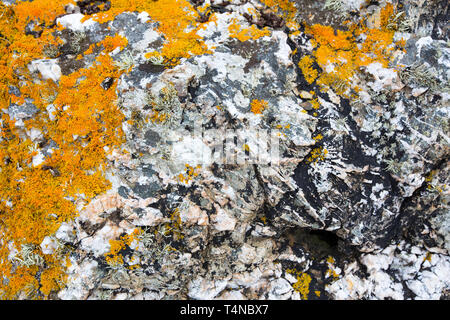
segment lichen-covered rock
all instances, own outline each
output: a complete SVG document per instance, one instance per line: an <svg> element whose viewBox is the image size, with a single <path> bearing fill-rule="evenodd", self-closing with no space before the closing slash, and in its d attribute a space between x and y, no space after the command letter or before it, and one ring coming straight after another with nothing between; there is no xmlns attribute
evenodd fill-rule
<svg viewBox="0 0 450 320"><path fill-rule="evenodd" d="M106 2L57 0L64 12L55 12L38 0L18 4L2 0L2 7L13 10L28 37L48 42L28 59L17 39L7 39L23 56L22 62L13 51L4 56L19 65L13 72L1 64L8 81L1 88L0 180L1 211L19 215L35 212L52 227L24 240L22 230L0 216L2 243L8 263L3 283L14 283L14 274L24 272L40 284L32 289L0 287L0 297L13 298L108 299L442 299L450 289L449 142L449 64L448 30L443 13L449 8L445 1L368 1L339 0L161 1L116 1ZM52 196L45 205L35 199L24 204L21 195L32 189L27 183L36 185ZM24 8L35 5L39 16L28 21ZM164 15L178 15L176 24ZM0 35L9 28L0 23Z"/></svg>

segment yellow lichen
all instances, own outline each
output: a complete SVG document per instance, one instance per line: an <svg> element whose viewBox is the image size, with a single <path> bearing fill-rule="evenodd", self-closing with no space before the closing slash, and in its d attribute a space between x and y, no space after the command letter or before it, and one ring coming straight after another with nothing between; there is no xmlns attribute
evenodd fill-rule
<svg viewBox="0 0 450 320"><path fill-rule="evenodd" d="M335 280L339 278L339 274L336 271L334 266L335 260L333 257L329 256L326 260L328 267L328 268L325 274L325 277L332 277L333 280Z"/></svg>
<svg viewBox="0 0 450 320"><path fill-rule="evenodd" d="M300 60L298 64L306 81L310 84L312 84L316 79L318 75L318 71L312 67L312 65L314 61L312 57L308 55L304 55Z"/></svg>
<svg viewBox="0 0 450 320"><path fill-rule="evenodd" d="M310 284L312 280L311 276L310 275L306 273L300 272L294 269L288 269L285 271L296 276L297 282L292 285L295 291L299 292L301 296L302 300L308 300L308 297L310 289Z"/></svg>
<svg viewBox="0 0 450 320"><path fill-rule="evenodd" d="M312 108L316 110L320 108L320 104L317 98L314 99L310 101L310 102L312 106Z"/></svg>
<svg viewBox="0 0 450 320"><path fill-rule="evenodd" d="M177 208L171 212L169 219L170 221L162 225L155 233L161 232L164 236L167 236L172 235L174 238L174 240L180 240L184 238L184 236L182 232L182 222L180 214L180 210L181 209ZM169 247L169 250L176 251L174 248Z"/></svg>
<svg viewBox="0 0 450 320"><path fill-rule="evenodd" d="M323 139L323 135L320 133L314 137L313 136L313 140L317 141L315 142L322 140Z"/></svg>
<svg viewBox="0 0 450 320"><path fill-rule="evenodd" d="M327 155L328 153L327 149L323 148L325 147L319 146L321 147L317 147L311 150L310 155L307 159L306 162L309 163L316 163L319 161L323 161Z"/></svg>
<svg viewBox="0 0 450 320"><path fill-rule="evenodd" d="M277 131L277 136L282 136L286 137L287 136L286 133L290 128L290 124L284 125L278 124L274 127L280 131L278 133Z"/></svg>
<svg viewBox="0 0 450 320"><path fill-rule="evenodd" d="M265 226L267 223L267 218L268 217L265 216L261 217L261 220Z"/></svg>

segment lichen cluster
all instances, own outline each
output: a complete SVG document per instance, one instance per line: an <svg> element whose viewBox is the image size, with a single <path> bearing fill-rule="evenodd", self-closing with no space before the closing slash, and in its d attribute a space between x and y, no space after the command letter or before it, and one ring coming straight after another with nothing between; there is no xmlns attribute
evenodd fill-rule
<svg viewBox="0 0 450 320"><path fill-rule="evenodd" d="M312 280L311 276L307 273L298 271L299 270L293 269L287 269L286 272L295 276L297 281L292 285L295 291L299 292L302 300L308 300L308 297L310 293L310 284Z"/></svg>
<svg viewBox="0 0 450 320"><path fill-rule="evenodd" d="M162 50L159 54L163 57L166 64L173 65L181 58L187 58L195 55L199 55L210 51L197 33L204 25L200 22L200 15L187 0L165 0L161 1L145 0L116 0L111 2L111 6L109 10L100 12L90 16L86 16L85 20L92 18L96 21L103 23L111 21L118 15L124 12L140 12L144 11L150 13L152 19L159 24L158 31L165 35L165 43ZM187 28L191 30L186 32Z"/></svg>
<svg viewBox="0 0 450 320"><path fill-rule="evenodd" d="M0 86L0 109L7 111L11 104L20 105L32 102L37 109L34 117L23 119L23 124L2 111L0 145L0 213L2 243L0 251L0 268L3 281L0 286L1 298L15 298L19 297L45 298L53 291L59 289L64 280L63 262L58 255L42 255L38 247L46 236L54 234L61 223L75 217L77 201L85 201L106 190L109 184L103 176L102 169L105 164L105 147L113 148L119 146L122 140L119 125L121 118L114 106L114 87L110 91L94 90L107 76L118 77L109 55L99 56L93 66L70 75L62 76L58 84L52 80L36 79L29 74L27 66L33 59L46 58L44 49L50 45L57 46L62 42L54 34L51 27L56 17L64 12L65 1L36 1L32 2L21 2L11 7L0 4L1 19L0 28L2 39L0 68L4 76ZM33 247L31 254L42 256L43 263L39 265L12 264L7 257L12 248L19 250L23 245ZM42 146L36 146L26 134L31 130L39 130L46 141L55 143L52 151L39 163L33 161ZM35 24L39 37L23 32L30 23ZM53 116L49 115L46 108L50 102L54 106ZM13 87L20 88L20 96L9 92ZM39 271L40 277L35 277Z"/></svg>
<svg viewBox="0 0 450 320"><path fill-rule="evenodd" d="M233 19L231 24L229 25L228 30L230 34L230 38L235 38L242 42L244 42L250 40L256 40L264 36L266 36L270 35L270 30L266 27L263 29L259 29L254 25L252 25L248 28L242 27L237 19Z"/></svg>
<svg viewBox="0 0 450 320"><path fill-rule="evenodd" d="M121 254L121 252L131 245L133 241L137 241L139 236L142 231L136 227L131 234L126 234L122 236L116 240L110 240L110 248L109 252L105 254L105 260L108 265L112 267L122 266L124 263L123 257Z"/></svg>
<svg viewBox="0 0 450 320"><path fill-rule="evenodd" d="M374 63L379 63L386 68L390 66L397 50L402 50L405 44L404 40L394 41L395 28L392 27L392 21L398 13L393 4L387 3L380 11L377 17L364 17L358 22L344 21L345 30L336 30L332 27L318 24L310 25L305 25L305 33L311 36L310 44L314 49L312 55L305 55L300 59L299 66L306 81L310 84L316 83L325 93L328 89L332 89L338 94L347 97L356 97L359 89L355 78L362 68ZM320 69L313 67L314 62ZM370 19L377 21L369 23Z"/></svg>
<svg viewBox="0 0 450 320"><path fill-rule="evenodd" d="M251 103L251 112L253 112L255 114L262 114L264 110L268 108L268 102L264 100L253 99Z"/></svg>
<svg viewBox="0 0 450 320"><path fill-rule="evenodd" d="M107 166L106 155L120 149L124 139L121 127L124 117L117 106L116 86L119 76L133 65L113 61L110 53L117 48L122 51L127 45L127 39L119 35L106 37L77 56L78 61L88 55L96 55L92 65L63 76L55 82L51 79L38 79L29 72L28 65L32 60L55 58L63 42L56 34L63 28L55 22L57 17L65 13L65 6L76 3L70 0L36 0L31 2L25 1L9 6L0 3L0 69L2 76L0 83L0 109L7 110L13 104L20 106L31 102L37 109L36 114L20 123L2 111L0 145L0 219L1 231L0 268L1 274L0 297L4 299L19 298L47 298L51 293L59 290L64 281L65 260L50 254L42 255L39 245L45 237L54 234L62 222L73 219L79 208L88 203L90 199L107 190L111 184L103 177ZM204 53L208 51L196 33L201 24L197 22L198 14L187 1L117 1L112 2L110 10L86 16L100 22L110 21L124 11L151 11L152 18L159 23L159 31L164 34L166 41L160 53L168 64L175 63L180 58ZM30 265L11 262L8 256L13 248L20 250L25 245L32 249L30 253L40 257L44 263ZM27 135L31 130L39 130L44 140L54 145L46 156L39 153L45 145L34 143ZM13 88L20 88L20 95L14 95ZM193 27L193 31L185 32L187 27ZM104 80L112 82L106 88ZM31 27L33 32L24 32ZM51 112L46 108L51 105Z"/></svg>
<svg viewBox="0 0 450 320"><path fill-rule="evenodd" d="M125 140L122 126L127 120L118 105L117 87L119 78L133 68L135 62L127 49L129 45L126 36L119 34L105 37L80 53L83 34L75 34L72 45L77 48L76 61L91 60L90 64L55 79L48 79L29 70L30 62L42 59L46 61L58 58L64 42L61 36L63 27L55 22L65 11L65 6L77 2L70 0L17 1L11 5L0 4L0 116L0 299L48 299L64 286L70 249L62 244L51 253L44 254L40 243L55 234L63 222L71 221L92 199L108 190L111 184L104 176L109 164L107 158L114 151L121 154ZM250 44L272 35L272 29L260 21L272 14L283 21L283 25L292 37L307 36L311 50L298 58L295 68L310 87L305 91L311 116L318 117L321 108L319 93L331 90L341 97L355 99L360 91L358 77L361 70L373 63L378 63L385 68L391 67L396 53L405 47L405 40L394 41L395 31L403 31L406 27L402 12L389 2L378 13L377 17L363 17L358 21L346 21L341 29L318 24L301 26L296 20L297 9L293 0L259 0L260 4L270 15L253 10L251 15L258 24L243 25L241 20L231 17L227 29L229 40ZM91 20L104 24L108 23L124 12L147 12L164 40L160 49L147 52L144 56L150 64L172 68L184 58L213 53L214 48L207 45L199 34L210 23L216 23L216 16L209 4L195 6L187 0L113 0L107 9L103 3L100 12L85 15L81 22ZM156 97L149 92L147 102L151 110L149 118L144 121L156 125L171 123L181 111L178 92L169 82ZM103 258L110 268L125 264L121 253L143 234L138 228L131 233L110 241L110 250ZM159 232L165 236L171 234L176 240L184 238L179 209L174 209ZM312 138L316 144L305 158L305 163L314 165L326 159L328 151L322 143L325 133L316 132ZM309 274L290 269L297 280L292 286L304 300L309 297L311 278ZM184 170L173 179L187 187L200 173L201 167L186 164ZM251 113L262 117L269 113L269 102L261 98L252 100L247 107ZM22 118L11 117L11 108L23 109L31 105L35 108L33 115ZM143 127L140 111L134 110L127 122L138 128ZM334 260L329 258L327 275L335 280L339 277L334 268ZM291 130L290 124L274 124L284 135ZM431 175L427 178L428 188L434 188ZM328 1L329 8L337 8L338 2ZM248 154L251 148L245 143L242 149ZM122 58L114 59L112 54L120 52ZM412 72L403 76L413 80ZM261 220L268 225L265 215Z"/></svg>

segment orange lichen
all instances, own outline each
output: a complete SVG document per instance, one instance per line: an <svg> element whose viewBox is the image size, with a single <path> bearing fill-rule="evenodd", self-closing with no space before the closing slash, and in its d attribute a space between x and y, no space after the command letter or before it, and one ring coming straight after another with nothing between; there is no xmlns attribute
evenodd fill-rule
<svg viewBox="0 0 450 320"><path fill-rule="evenodd" d="M232 23L229 25L228 29L230 38L235 38L242 42L244 42L250 40L256 40L264 36L269 36L270 34L270 30L266 27L262 29L258 29L255 25L251 25L250 27L246 28L242 27L239 23L237 19L232 19Z"/></svg>
<svg viewBox="0 0 450 320"><path fill-rule="evenodd" d="M127 40L119 35L108 36L102 41L90 47L84 54L96 54L93 65L62 76L59 81L45 80L28 72L28 64L35 59L48 58L46 48L60 46L62 42L53 33L63 27L53 24L56 18L65 13L64 6L75 2L71 0L35 0L31 2L19 1L13 5L7 6L0 2L0 110L6 110L13 103L21 105L29 98L37 108L37 112L32 119L24 120L25 129L38 129L47 141L53 141L55 146L39 165L33 162L40 155L37 147L5 112L1 113L0 152L0 299L25 298L45 298L62 287L66 278L59 253L43 255L39 245L46 236L54 235L62 222L75 218L78 203L86 204L97 195L107 190L110 184L104 177L107 153L120 148L124 138L120 127L125 118L115 104L117 81L121 74L108 52L127 47ZM315 49L312 55L303 57L298 64L309 84L315 82L325 90L332 88L339 94L345 94L348 88L357 89L352 83L352 78L362 66L375 62L388 66L396 47L393 43L394 32L390 26L395 9L390 3L380 11L380 24L375 28L368 28L364 21L357 24L349 24L347 32L320 25L306 26L304 31L313 37L312 43ZM197 32L208 24L200 22L200 14L207 16L208 5L194 9L187 0L111 0L111 9L84 18L104 22L112 21L118 14L128 11L148 12L152 20L158 22L158 30L164 37L163 49L157 55L163 58L166 65L174 65L181 59L210 52ZM44 260L43 265L24 265L13 262L8 258L12 247L20 251L23 244L33 244L33 252ZM259 0L283 18L291 29L294 25L295 6L290 0ZM229 27L230 36L244 41L270 35L268 28L259 29L254 25L243 29L235 19ZM104 257L109 264L124 264L120 251L131 244L135 233L111 241L111 251ZM311 276L293 270L298 280L294 287L306 299L308 295ZM177 208L171 214L167 229L178 238L182 238L180 213ZM198 169L187 165L185 174L179 175L179 181L188 183L199 174ZM265 100L252 100L251 112L260 114L269 106ZM309 162L323 160L327 152L322 146L311 151ZM168 116L155 110L150 119L154 122L164 122ZM41 36L25 35L25 26L34 21L34 30ZM10 94L10 87L19 87L21 96ZM53 118L48 115L46 108L50 103L54 106ZM112 79L112 83L106 90L101 85L105 79ZM318 107L318 100L312 100L313 108ZM209 21L215 21L215 15L211 13ZM323 73L313 67L317 63ZM397 43L397 47L404 45L403 41Z"/></svg>
<svg viewBox="0 0 450 320"><path fill-rule="evenodd" d="M105 254L105 260L109 265L113 267L124 264L123 256L121 255L121 251L125 249L128 245L129 247L133 241L138 239L138 235L140 234L141 230L137 228L132 231L132 233L121 236L119 239L113 239L109 241L110 245L110 249L108 253Z"/></svg>
<svg viewBox="0 0 450 320"><path fill-rule="evenodd" d="M262 3L268 8L276 13L277 15L285 20L287 26L292 29L297 29L298 25L295 21L295 16L297 9L295 6L295 2L291 0L258 0Z"/></svg>
<svg viewBox="0 0 450 320"><path fill-rule="evenodd" d="M48 1L40 0L32 3L26 2L21 2L14 6L6 6L0 2L0 70L2 77L0 80L0 106L2 107L11 103L24 103L24 97L18 97L9 94L8 86L17 86L19 82L19 72L23 80L30 81L29 77L26 75L28 63L35 59L43 57L43 52L46 46L51 45L55 46L61 43L59 39L55 38L49 29L41 30L42 26L49 24L55 16L64 12L61 0L55 1L50 5L55 7L51 13L47 13L48 7ZM43 31L39 40L29 34L25 35L25 26L34 19L42 24L35 31ZM38 13L41 15L31 17L30 13Z"/></svg>
<svg viewBox="0 0 450 320"><path fill-rule="evenodd" d="M165 58L161 55L162 54L156 51L150 51L152 52L148 52L144 55L146 59L165 60L163 59Z"/></svg>
<svg viewBox="0 0 450 320"><path fill-rule="evenodd" d="M403 40L394 44L394 31L388 28L388 22L390 18L394 13L393 5L388 3L385 7L381 9L380 18L380 22L377 27L368 27L366 19L362 19L359 23L347 23L348 30L336 30L329 26L325 26L317 24L310 26L305 24L305 32L313 37L311 43L315 48L313 55L308 58L303 57L299 65L306 79L310 84L315 78L318 85L325 91L331 88L338 94L348 96L347 90L350 88L358 91L357 86L352 83L353 77L359 71L361 67L365 67L374 62L378 62L384 67L388 67L392 60L394 51L399 47L405 44ZM314 60L323 71L316 80L316 75L311 66Z"/></svg>
<svg viewBox="0 0 450 320"><path fill-rule="evenodd" d="M91 16L87 16L82 20L92 19L101 23L111 21L119 14L126 12L141 12L146 11L154 21L159 22L158 31L164 35L165 41L161 53L164 58L167 65L173 65L177 63L180 58L188 58L195 55L199 55L210 52L205 44L197 33L198 30L202 28L203 24L199 22L199 14L187 0L161 0L157 1L151 0L116 0L111 2L111 8L107 11L102 11Z"/></svg>
<svg viewBox="0 0 450 320"><path fill-rule="evenodd" d="M101 41L97 43L92 44L84 53L85 54L91 54L94 52L94 48L102 47L104 50L104 52L109 53L113 51L117 48L124 49L128 44L128 40L124 37L117 34L114 36L107 36Z"/></svg>
<svg viewBox="0 0 450 320"><path fill-rule="evenodd" d="M186 167L185 174L181 173L177 176L177 180L181 182L186 184L190 183L193 179L199 175L199 171L201 167L201 165L197 165L196 167L193 167L188 164L186 164L185 167Z"/></svg>
<svg viewBox="0 0 450 320"><path fill-rule="evenodd" d="M40 276L40 286L39 290L45 295L43 296L47 296L53 291L57 291L63 287L66 280L67 276L64 272L61 265L59 265L59 261L55 261L50 268L44 269Z"/></svg>
<svg viewBox="0 0 450 320"><path fill-rule="evenodd" d="M72 74L62 76L57 83L29 74L28 65L32 60L45 58L45 48L51 45L57 47L63 42L54 36L54 30L61 28L53 25L55 18L64 13L64 5L74 2L69 0L36 0L32 2L19 2L15 5L7 6L0 3L0 43L0 71L2 75L0 82L0 110L7 110L11 103L22 104L28 98L37 108L37 113L30 119L23 121L26 130L38 129L46 141L53 141L55 145L50 153L37 162L32 161L39 155L39 146L32 142L6 113L1 113L0 156L0 231L1 236L0 261L0 298L11 299L20 297L47 298L49 294L60 289L65 279L63 258L53 254L43 255L39 245L45 237L55 233L62 222L72 219L77 213L76 207L79 202L86 203L98 194L107 190L109 183L104 176L107 152L119 147L123 141L121 126L123 116L115 104L117 80L106 91L101 85L106 78L118 79L120 74L109 55L103 53L98 56L91 67L80 69ZM21 245L32 245L34 255L41 257L46 262L41 265L19 265L9 259L10 248L15 247L20 253ZM104 53L127 45L126 39L115 35L102 41ZM39 22L35 30L41 32L40 38L25 34L25 26L32 21ZM9 94L10 86L19 87L21 96ZM53 118L49 116L46 108L51 102L54 108Z"/></svg>
<svg viewBox="0 0 450 320"><path fill-rule="evenodd" d="M253 112L255 114L262 114L263 111L267 108L268 108L268 102L264 100L253 99L251 103L251 112Z"/></svg>
<svg viewBox="0 0 450 320"><path fill-rule="evenodd" d="M46 0L34 0L32 4L26 1L18 2L13 8L17 20L15 25L22 31L24 31L25 27L29 22L34 20L38 22L35 31L42 30L46 27L52 25L55 19L60 15L65 13L64 7L69 4L76 5L75 1L71 0L54 0L50 1Z"/></svg>

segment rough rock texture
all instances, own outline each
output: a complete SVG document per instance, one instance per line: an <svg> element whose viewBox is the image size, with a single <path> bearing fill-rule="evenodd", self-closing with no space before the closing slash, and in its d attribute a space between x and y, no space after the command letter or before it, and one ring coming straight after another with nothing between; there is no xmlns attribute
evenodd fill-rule
<svg viewBox="0 0 450 320"><path fill-rule="evenodd" d="M395 34L406 38L405 51L398 54L392 66L368 65L359 75L359 98L349 98L330 90L311 93L315 86L307 83L298 65L301 58L313 51L306 33L290 34L283 21L267 14L265 22L271 34L244 42L230 36L229 27L236 18L242 27L251 27L247 8L263 8L258 1L211 1L216 19L198 32L213 53L184 58L174 67L145 57L146 52L161 49L165 40L147 14L133 12L120 13L112 22L79 21L88 10L80 5L57 19L66 28L59 32L66 42L57 58L32 63L29 71L39 73L45 79L55 79L90 65L98 53L94 52L77 59L77 55L109 36L120 34L128 39L127 47L110 54L127 71L118 79L117 94L119 107L127 119L122 124L127 154L111 153L106 175L112 186L108 192L98 196L82 209L75 219L62 224L58 231L41 244L43 254L50 254L56 247L56 241L72 248L66 286L54 296L59 299L447 299L450 287L449 134L449 75L450 56L446 1L404 1L403 9L410 22L409 27ZM340 11L328 1L296 1L296 21L342 28L342 20L378 10L384 3L367 6L364 1L339 1ZM31 102L22 107L12 104L6 112L17 121L32 116L36 111ZM276 133L279 159L270 152L261 132ZM114 263L107 259L115 240L124 242ZM263 100L267 103L262 113L254 112L251 107L254 100ZM145 121L156 113L170 117L162 121ZM45 158L47 150L43 149L32 162L37 165ZM255 150L260 150L258 161L241 161L256 156ZM103 89L108 90L112 80L105 78ZM218 149L224 141L232 142L223 150ZM312 107L314 98L321 106L317 109Z"/></svg>

